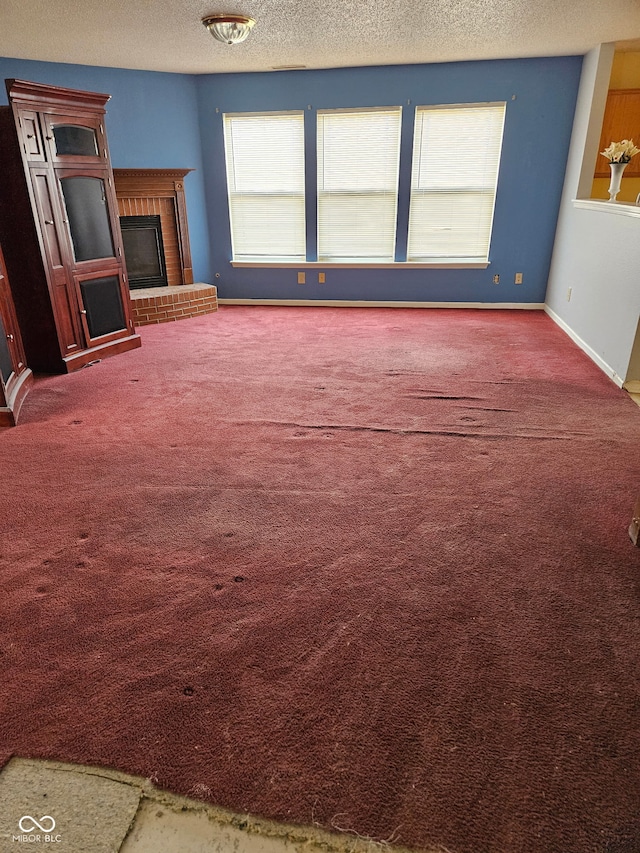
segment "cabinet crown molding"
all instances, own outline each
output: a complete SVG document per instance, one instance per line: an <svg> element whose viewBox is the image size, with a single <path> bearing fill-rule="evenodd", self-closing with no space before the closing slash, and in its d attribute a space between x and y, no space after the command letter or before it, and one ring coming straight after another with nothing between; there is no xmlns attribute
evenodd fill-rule
<svg viewBox="0 0 640 853"><path fill-rule="evenodd" d="M66 108L81 105L85 110L105 113L105 105L111 97L107 94L71 89L45 84L16 79L6 79L5 83L9 101L18 104L29 106L36 104L38 110L45 111L50 108Z"/></svg>

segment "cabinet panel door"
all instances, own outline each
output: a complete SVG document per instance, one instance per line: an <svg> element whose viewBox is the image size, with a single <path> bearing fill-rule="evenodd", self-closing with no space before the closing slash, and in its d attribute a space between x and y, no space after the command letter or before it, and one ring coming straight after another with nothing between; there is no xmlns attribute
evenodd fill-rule
<svg viewBox="0 0 640 853"><path fill-rule="evenodd" d="M64 264L63 247L60 241L60 228L64 221L60 215L56 215L54 204L54 196L51 191L49 170L32 170L31 174L41 233L49 267L54 270L62 268Z"/></svg>
<svg viewBox="0 0 640 853"><path fill-rule="evenodd" d="M66 224L61 213L56 206L50 184L50 173L44 169L32 169L31 173L32 183L48 267L53 305L59 339L63 355L68 355L84 347L83 334L78 315L78 307L73 283L69 278L64 258L65 247L60 238L60 228Z"/></svg>
<svg viewBox="0 0 640 853"><path fill-rule="evenodd" d="M18 111L19 131L21 135L21 140L27 159L31 162L44 162L46 159L43 142L38 113L33 111L25 110Z"/></svg>
<svg viewBox="0 0 640 853"><path fill-rule="evenodd" d="M58 165L75 163L105 165L108 161L108 153L105 138L103 121L101 117L91 116L44 114L43 118L45 130L45 137L49 150L51 160Z"/></svg>

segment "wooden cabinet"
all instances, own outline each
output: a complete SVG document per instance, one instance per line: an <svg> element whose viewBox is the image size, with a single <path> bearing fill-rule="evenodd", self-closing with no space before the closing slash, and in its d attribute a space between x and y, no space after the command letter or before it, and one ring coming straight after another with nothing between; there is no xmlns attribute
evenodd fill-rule
<svg viewBox="0 0 640 853"><path fill-rule="evenodd" d="M8 281L2 251L0 247L0 427L12 426L16 424L22 403L33 380L32 372L27 367L21 338Z"/></svg>
<svg viewBox="0 0 640 853"><path fill-rule="evenodd" d="M28 362L32 370L57 373L75 370L94 360L140 346L140 339L134 329L113 178L104 126L105 105L110 96L16 80L6 80L10 106L0 108L0 240L3 245L16 310Z"/></svg>
<svg viewBox="0 0 640 853"><path fill-rule="evenodd" d="M619 142L625 139L633 139L637 147L640 147L640 89L619 89L609 91L605 111L599 149L600 153L612 142ZM624 177L640 177L640 154L633 157L625 169ZM610 171L607 159L599 154L596 165L595 177L610 178Z"/></svg>

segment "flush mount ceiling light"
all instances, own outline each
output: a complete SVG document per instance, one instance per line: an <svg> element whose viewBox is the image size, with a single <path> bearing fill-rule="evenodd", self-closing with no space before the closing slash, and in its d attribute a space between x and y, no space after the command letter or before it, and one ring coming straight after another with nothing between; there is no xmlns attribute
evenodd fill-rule
<svg viewBox="0 0 640 853"><path fill-rule="evenodd" d="M245 40L256 22L253 18L244 15L230 14L218 14L205 17L202 22L214 38L226 44L236 44Z"/></svg>

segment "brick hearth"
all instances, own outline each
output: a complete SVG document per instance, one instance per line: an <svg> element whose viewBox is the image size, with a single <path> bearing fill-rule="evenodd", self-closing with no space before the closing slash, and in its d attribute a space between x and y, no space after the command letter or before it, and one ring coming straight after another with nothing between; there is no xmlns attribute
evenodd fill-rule
<svg viewBox="0 0 640 853"><path fill-rule="evenodd" d="M217 287L204 283L197 283L188 285L137 289L130 292L133 318L136 326L168 322L189 317L206 314L217 310Z"/></svg>

